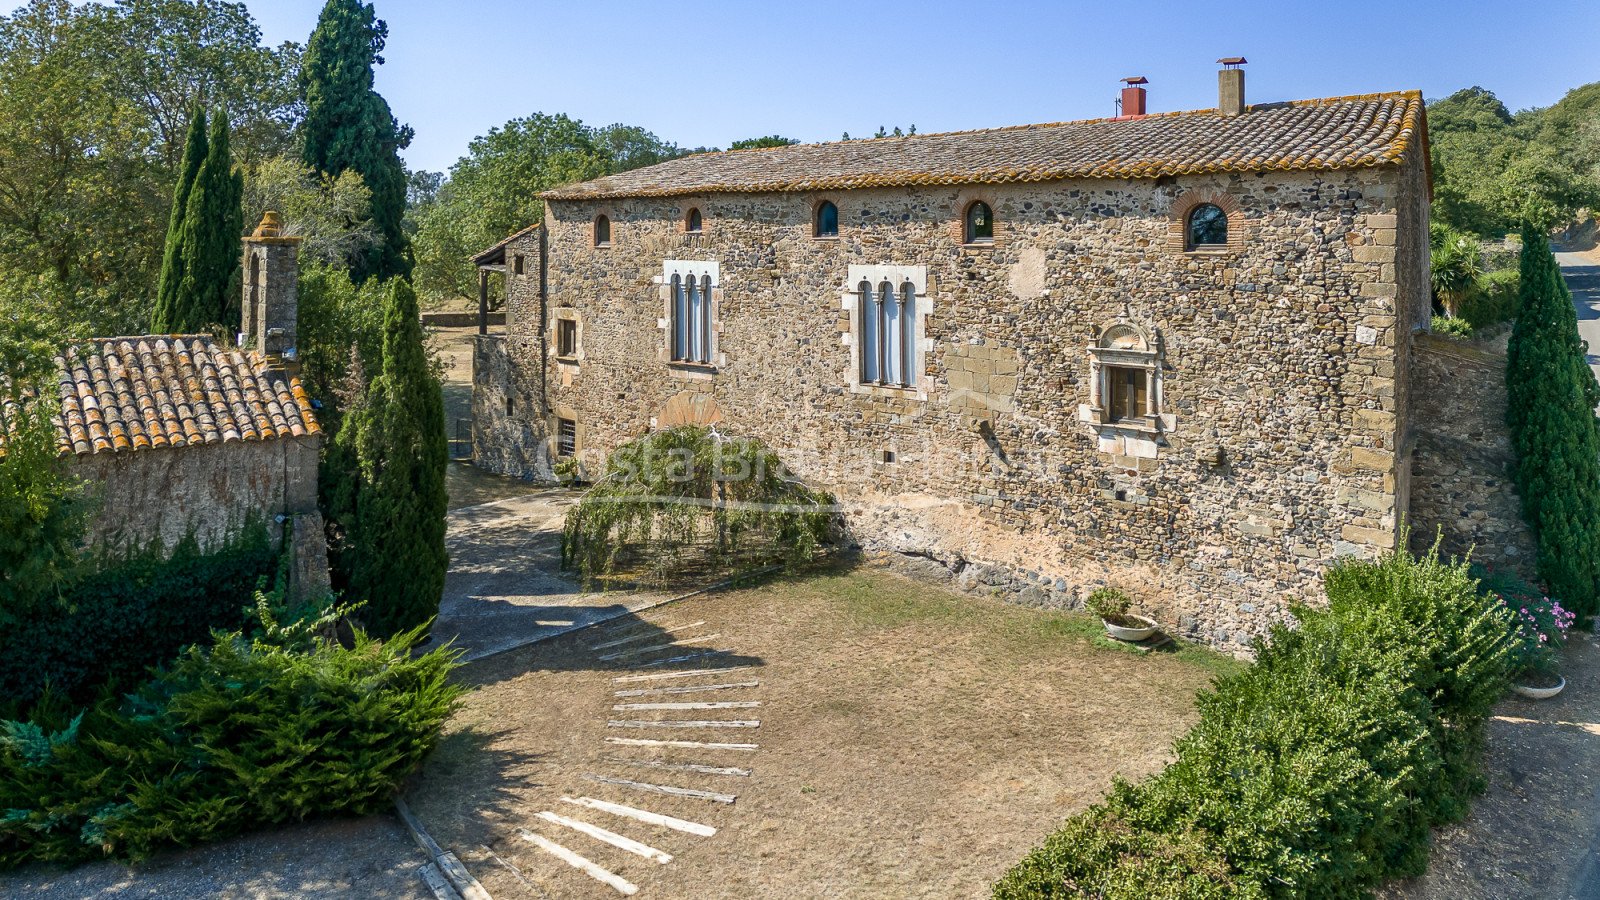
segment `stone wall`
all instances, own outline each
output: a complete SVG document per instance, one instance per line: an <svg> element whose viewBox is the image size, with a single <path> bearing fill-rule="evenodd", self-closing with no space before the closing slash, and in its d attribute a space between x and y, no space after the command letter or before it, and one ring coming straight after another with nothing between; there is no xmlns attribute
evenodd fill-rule
<svg viewBox="0 0 1600 900"><path fill-rule="evenodd" d="M1415 448L1411 461L1411 548L1420 552L1430 546L1442 530L1444 553L1458 555L1472 552L1473 558L1491 566L1510 564L1533 568L1537 547L1521 516L1521 499L1509 472L1515 457L1506 423L1505 358L1484 348L1428 334L1417 338L1413 355L1415 397Z"/></svg>
<svg viewBox="0 0 1600 900"><path fill-rule="evenodd" d="M71 471L88 481L102 503L90 534L92 542L117 546L144 545L156 538L169 550L192 528L203 549L213 548L249 520L270 522L278 516L317 511L317 476L319 436L261 441L231 442L178 448L157 448L119 453L105 452L76 457ZM272 527L275 542L283 529Z"/></svg>
<svg viewBox="0 0 1600 900"><path fill-rule="evenodd" d="M543 435L530 420L528 438L542 441L556 415L578 421L580 453L592 458L656 425L668 401L686 393L707 395L730 432L760 436L805 478L842 498L848 530L870 555L897 557L1025 602L1067 603L1095 583L1117 583L1182 632L1225 647L1242 643L1286 612L1285 601L1318 598L1320 574L1330 559L1392 547L1396 536L1404 371L1426 266L1426 191L1420 166L1314 173L1268 173L1137 181L1085 179L1038 185L862 190L810 195L748 194L692 198L705 217L703 233L684 232L685 198L550 203L548 316L533 291L512 286L505 366L524 375L514 390L548 392ZM856 384L850 266L915 268L925 280L915 385L903 390ZM714 368L666 363L664 260L716 261ZM1130 334L1150 362L1160 414L1136 427L1107 423L1092 401L1089 346L1114 334ZM1169 244L1175 207L1194 191L1230 198L1231 243L1226 250L1186 252ZM581 360L545 362L549 323L558 312L582 322ZM993 245L961 246L960 216L976 198L991 204L998 223ZM839 206L840 237L812 238L810 209L824 198ZM595 248L590 227L600 212L611 217L611 247Z"/></svg>

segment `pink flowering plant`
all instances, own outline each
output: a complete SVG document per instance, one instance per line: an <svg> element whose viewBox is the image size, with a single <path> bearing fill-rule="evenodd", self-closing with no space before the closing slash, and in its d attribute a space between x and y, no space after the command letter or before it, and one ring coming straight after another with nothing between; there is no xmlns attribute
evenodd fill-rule
<svg viewBox="0 0 1600 900"><path fill-rule="evenodd" d="M1567 633L1576 621L1576 615L1515 572L1486 568L1473 574L1480 576L1480 588L1496 598L1512 615L1511 671L1514 677L1536 674L1555 676L1559 667L1559 652L1564 645Z"/></svg>

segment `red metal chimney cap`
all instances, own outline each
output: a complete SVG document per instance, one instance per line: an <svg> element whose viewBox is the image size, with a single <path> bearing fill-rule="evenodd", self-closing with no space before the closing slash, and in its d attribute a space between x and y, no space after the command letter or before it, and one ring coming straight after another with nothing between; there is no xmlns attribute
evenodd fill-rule
<svg viewBox="0 0 1600 900"><path fill-rule="evenodd" d="M1131 85L1140 85L1148 83L1148 79L1142 76L1135 76L1121 79L1124 83Z"/></svg>

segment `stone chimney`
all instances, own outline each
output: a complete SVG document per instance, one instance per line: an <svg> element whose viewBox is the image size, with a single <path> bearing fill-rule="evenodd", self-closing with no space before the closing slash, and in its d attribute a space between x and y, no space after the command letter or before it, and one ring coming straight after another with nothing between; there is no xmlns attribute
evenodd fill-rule
<svg viewBox="0 0 1600 900"><path fill-rule="evenodd" d="M297 360L297 302L298 276L297 259L301 238L284 235L278 212L268 211L252 234L243 238L243 290L241 346L259 350L267 355L293 362Z"/></svg>
<svg viewBox="0 0 1600 900"><path fill-rule="evenodd" d="M1244 84L1244 71L1238 67L1248 62L1244 57L1231 57L1217 60L1225 66L1219 73L1219 96L1218 113L1224 116L1238 116L1245 112L1246 106Z"/></svg>
<svg viewBox="0 0 1600 900"><path fill-rule="evenodd" d="M1141 86L1149 82L1141 75L1122 79L1125 85L1121 92L1120 105L1120 117L1133 117L1146 115L1146 89Z"/></svg>

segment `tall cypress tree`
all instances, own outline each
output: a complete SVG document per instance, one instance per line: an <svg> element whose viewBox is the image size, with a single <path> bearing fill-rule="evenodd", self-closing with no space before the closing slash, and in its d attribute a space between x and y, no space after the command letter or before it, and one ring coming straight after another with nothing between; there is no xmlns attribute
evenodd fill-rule
<svg viewBox="0 0 1600 900"><path fill-rule="evenodd" d="M371 382L364 402L349 412L335 442L356 457L358 471L353 514L339 555L348 576L347 597L367 601L368 630L383 637L422 624L437 614L449 561L445 543L447 499L445 481L448 457L442 387L428 365L415 293L407 280L394 278L385 308L382 374Z"/></svg>
<svg viewBox="0 0 1600 900"><path fill-rule="evenodd" d="M233 167L229 123L224 112L218 111L213 118L207 156L189 196L183 229L183 250L187 271L179 293L178 307L190 330L199 331L214 323L237 326L237 321L227 322L232 275L238 270L241 255L243 176Z"/></svg>
<svg viewBox="0 0 1600 900"><path fill-rule="evenodd" d="M301 83L307 106L302 154L305 164L325 175L337 176L353 168L371 192L371 217L383 239L351 273L358 281L371 277L409 276L412 266L408 240L401 226L406 200L406 177L397 152L410 144L412 129L398 126L386 101L374 91L373 65L383 63L381 53L387 38L387 23L375 18L374 6L354 0L328 0L304 52Z"/></svg>
<svg viewBox="0 0 1600 900"><path fill-rule="evenodd" d="M180 287L187 269L182 252L182 233L190 194L208 154L205 110L197 101L192 107L191 118L169 220L157 297L152 320L152 330L157 333L180 332L177 304Z"/></svg>
<svg viewBox="0 0 1600 900"><path fill-rule="evenodd" d="M1588 349L1578 334L1575 307L1542 231L1530 226L1523 226L1520 274L1520 310L1508 348L1507 383L1508 401L1507 419L1517 457L1517 481L1523 498L1523 516L1538 541L1538 572L1556 598L1578 613L1591 615L1600 612L1600 435L1595 416L1600 390L1586 359Z"/></svg>

